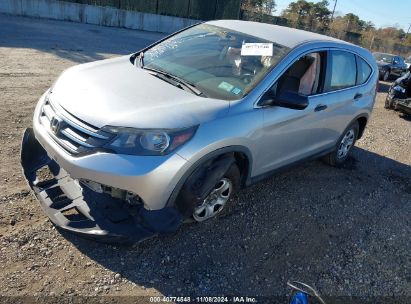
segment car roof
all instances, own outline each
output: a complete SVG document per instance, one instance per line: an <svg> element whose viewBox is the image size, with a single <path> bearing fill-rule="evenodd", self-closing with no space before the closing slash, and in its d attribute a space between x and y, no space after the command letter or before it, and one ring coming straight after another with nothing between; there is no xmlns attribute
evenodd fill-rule
<svg viewBox="0 0 411 304"><path fill-rule="evenodd" d="M310 41L321 41L334 42L352 45L353 44L332 37L293 28L263 23L237 20L218 20L206 22L206 24L213 25L237 31L266 40L271 41L290 48L293 48L300 44Z"/></svg>

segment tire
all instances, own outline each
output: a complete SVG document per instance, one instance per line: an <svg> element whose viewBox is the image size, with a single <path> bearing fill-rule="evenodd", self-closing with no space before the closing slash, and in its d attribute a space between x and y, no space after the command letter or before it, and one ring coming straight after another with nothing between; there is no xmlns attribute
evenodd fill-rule
<svg viewBox="0 0 411 304"><path fill-rule="evenodd" d="M386 109L390 109L390 107L388 97L387 97L385 101L384 108Z"/></svg>
<svg viewBox="0 0 411 304"><path fill-rule="evenodd" d="M185 223L196 222L201 222L214 217L223 212L227 204L235 193L240 189L241 175L239 168L236 163L233 163L211 191L207 194L205 199L202 202L198 203L191 201L187 201L188 198L181 202L180 206L184 206L182 210L179 208L181 213L186 217ZM222 193L218 193L224 188L219 189L222 184L229 185L229 190L222 191ZM180 191L182 192L187 191L187 180ZM184 197L179 195L180 199ZM214 197L219 198L214 200ZM211 209L215 212L210 212Z"/></svg>
<svg viewBox="0 0 411 304"><path fill-rule="evenodd" d="M387 95L385 102L384 108L388 109L392 109L393 108L392 105L392 99L388 96Z"/></svg>
<svg viewBox="0 0 411 304"><path fill-rule="evenodd" d="M335 150L329 154L322 159L328 164L335 167L339 167L345 162L349 155L351 151L353 146L354 146L359 133L359 125L357 121L348 126L338 140ZM352 142L349 146L347 150L344 149L344 139L347 144L351 142L351 136L352 138ZM341 154L342 150L346 153Z"/></svg>

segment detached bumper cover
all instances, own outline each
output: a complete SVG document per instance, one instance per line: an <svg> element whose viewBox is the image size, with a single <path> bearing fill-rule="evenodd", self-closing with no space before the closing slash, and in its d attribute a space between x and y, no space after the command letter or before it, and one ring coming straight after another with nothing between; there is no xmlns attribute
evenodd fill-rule
<svg viewBox="0 0 411 304"><path fill-rule="evenodd" d="M73 180L54 160L50 158L34 136L33 129L29 128L24 132L21 149L21 163L26 180L38 199L42 208L54 224L64 230L81 235L81 236L103 242L114 243L129 243L138 242L160 234L171 233L177 230L183 220L181 214L174 208L164 208L160 210L148 211L142 206L132 206L122 200L116 199L107 194L101 194L80 186L77 180ZM37 176L43 167L48 167L48 176L39 182Z"/></svg>

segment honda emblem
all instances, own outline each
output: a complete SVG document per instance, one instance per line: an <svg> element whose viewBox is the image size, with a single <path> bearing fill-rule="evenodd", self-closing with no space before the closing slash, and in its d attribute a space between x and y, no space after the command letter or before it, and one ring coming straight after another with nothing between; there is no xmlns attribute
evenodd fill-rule
<svg viewBox="0 0 411 304"><path fill-rule="evenodd" d="M50 124L50 128L52 132L56 135L58 134L62 126L62 120L59 118L55 116L51 119Z"/></svg>

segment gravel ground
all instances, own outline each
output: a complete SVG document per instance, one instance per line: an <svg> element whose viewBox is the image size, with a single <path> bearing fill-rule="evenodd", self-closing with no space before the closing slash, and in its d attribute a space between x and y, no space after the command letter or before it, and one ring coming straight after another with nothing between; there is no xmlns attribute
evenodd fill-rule
<svg viewBox="0 0 411 304"><path fill-rule="evenodd" d="M22 177L19 161L19 147L22 131L31 125L33 109L38 98L64 69L75 64L129 53L160 38L161 34L0 15L0 122L1 126L0 149L0 295L7 296L78 295L198 295L235 295L264 296L283 295L288 292L286 285L287 280L299 280L316 286L321 293L327 296L402 296L411 301L410 245L411 183L411 158L410 154L411 124L409 119L396 112L385 110L383 105L388 83L381 83L372 118L365 133L344 168L338 169L328 167L320 161L309 162L241 191L234 199L229 210L218 218L201 224L184 225L174 235L159 237L131 247L119 247L95 243L58 231L53 227L28 189Z"/></svg>

